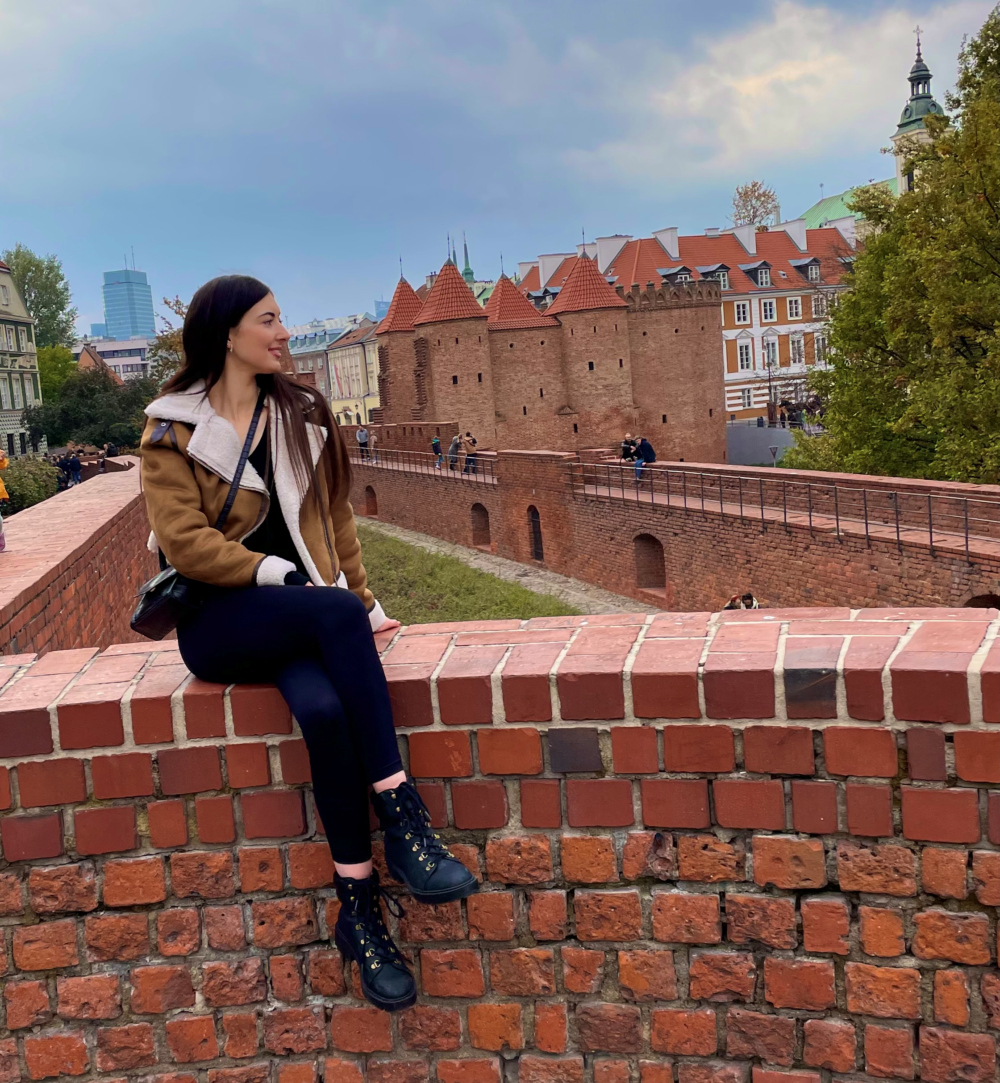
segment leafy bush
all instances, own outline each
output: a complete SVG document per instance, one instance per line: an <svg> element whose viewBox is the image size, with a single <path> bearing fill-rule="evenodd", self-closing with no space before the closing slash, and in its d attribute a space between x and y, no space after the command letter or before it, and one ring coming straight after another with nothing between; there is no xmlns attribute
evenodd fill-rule
<svg viewBox="0 0 1000 1083"><path fill-rule="evenodd" d="M9 512L17 512L40 502L54 495L57 490L58 469L53 465L42 459L24 457L12 461L2 475L10 499Z"/></svg>

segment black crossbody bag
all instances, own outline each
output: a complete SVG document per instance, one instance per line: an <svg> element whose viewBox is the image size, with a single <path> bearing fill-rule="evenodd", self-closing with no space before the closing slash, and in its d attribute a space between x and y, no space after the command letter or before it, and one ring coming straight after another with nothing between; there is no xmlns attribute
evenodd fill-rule
<svg viewBox="0 0 1000 1083"><path fill-rule="evenodd" d="M181 619L199 609L204 599L204 585L186 578L168 565L160 550L161 571L138 589L138 603L130 621L132 631L152 640L161 640L178 625ZM261 390L225 503L213 527L222 533L236 497L266 397L265 391Z"/></svg>

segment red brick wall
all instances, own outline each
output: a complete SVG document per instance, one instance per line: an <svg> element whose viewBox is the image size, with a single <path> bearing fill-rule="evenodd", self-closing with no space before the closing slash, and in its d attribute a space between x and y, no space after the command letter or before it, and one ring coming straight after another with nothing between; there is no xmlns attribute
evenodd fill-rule
<svg viewBox="0 0 1000 1083"><path fill-rule="evenodd" d="M495 549L500 521L500 506L496 486L482 480L472 481L462 474L463 456L459 457L457 471L449 471L447 453L441 474L433 470L433 458L428 454L424 468L428 473L391 469L384 466L367 466L355 461L352 465L353 478L351 500L357 516L365 515L369 500L366 490L370 488L375 495L379 520L392 523L471 547L475 544L472 535L472 505L478 502L486 508L490 518L491 538Z"/></svg>
<svg viewBox="0 0 1000 1083"><path fill-rule="evenodd" d="M496 447L501 448L572 448L582 446L580 433L573 433L573 424L580 422L577 413L560 415L559 410L571 404L563 372L562 331L558 326L506 331L490 331L489 338L496 402Z"/></svg>
<svg viewBox="0 0 1000 1083"><path fill-rule="evenodd" d="M471 431L482 447L495 447L495 411L489 341L485 314L481 317L420 325L416 334L426 340L428 352L427 386L428 402L426 418L456 418L462 432Z"/></svg>
<svg viewBox="0 0 1000 1083"><path fill-rule="evenodd" d="M128 621L134 608L136 588L157 571L156 557L145 549L149 528L139 486L139 470L135 467L101 475L5 520L7 549L0 557L0 656L26 651L42 652L86 645L102 647L139 638L129 631Z"/></svg>
<svg viewBox="0 0 1000 1083"><path fill-rule="evenodd" d="M638 429L652 443L660 460L684 460L711 463L725 462L726 450L724 374L719 363L718 339L721 335L720 308L717 297L708 303L696 303L691 291L677 291L681 299L669 308L639 307L628 318L634 400L639 408Z"/></svg>
<svg viewBox="0 0 1000 1083"><path fill-rule="evenodd" d="M223 1083L325 1081L675 1083L813 1083L833 1077L995 1081L1000 1010L996 918L1000 895L1000 645L996 612L816 610L546 619L414 628L380 637L404 757L444 838L483 881L478 896L432 909L410 902L392 929L419 974L417 1007L392 1017L364 1004L329 940L337 912L329 853L314 810L302 739L273 688L224 689L192 682L170 643L51 653L44 660L7 659L0 696L0 970L4 975L0 1070L7 1081L100 1073L102 1078L169 1077Z"/></svg>

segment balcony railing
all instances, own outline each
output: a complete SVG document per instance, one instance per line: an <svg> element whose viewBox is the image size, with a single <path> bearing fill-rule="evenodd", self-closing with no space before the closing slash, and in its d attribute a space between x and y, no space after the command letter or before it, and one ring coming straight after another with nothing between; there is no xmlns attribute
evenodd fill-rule
<svg viewBox="0 0 1000 1083"><path fill-rule="evenodd" d="M446 450L442 453L440 465L434 453L379 448L366 450L357 446L349 448L349 458L353 465L408 473L430 475L473 484L496 485L494 452L477 453L474 463L469 463L464 453L459 453L453 460Z"/></svg>
<svg viewBox="0 0 1000 1083"><path fill-rule="evenodd" d="M733 473L676 469L657 464L645 467L637 481L633 464L605 463L573 463L570 468L575 493L589 498L634 501L662 507L666 512L675 509L722 515L760 524L762 531L776 525L805 527L813 532L864 537L869 547L873 538L892 541L901 549L904 543L929 546L932 554L938 549L971 557L1000 557L1000 497L990 494L980 497L959 493L951 494L866 486L819 480L814 481Z"/></svg>

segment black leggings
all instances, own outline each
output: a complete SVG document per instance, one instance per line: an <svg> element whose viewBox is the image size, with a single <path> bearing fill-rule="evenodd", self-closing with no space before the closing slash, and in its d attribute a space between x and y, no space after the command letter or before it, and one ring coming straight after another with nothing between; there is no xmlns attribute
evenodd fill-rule
<svg viewBox="0 0 1000 1083"><path fill-rule="evenodd" d="M309 754L314 795L334 860L344 864L362 863L370 858L369 785L402 770L385 677L363 603L346 589L290 586L267 586L212 592L204 607L177 629L181 656L191 671L202 680L226 684L273 682L279 689L301 729Z"/></svg>

